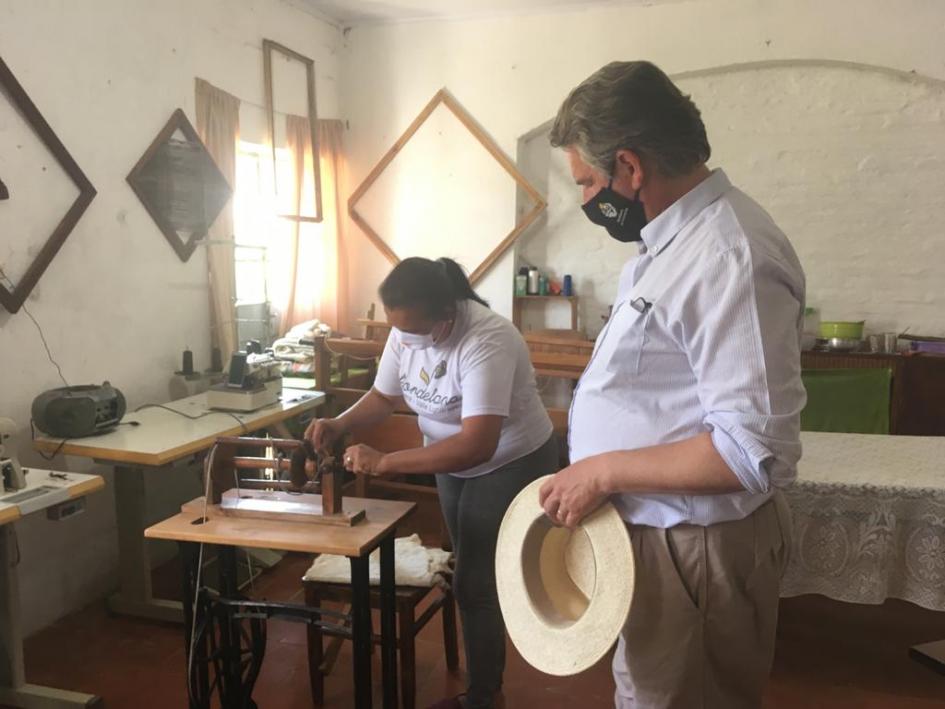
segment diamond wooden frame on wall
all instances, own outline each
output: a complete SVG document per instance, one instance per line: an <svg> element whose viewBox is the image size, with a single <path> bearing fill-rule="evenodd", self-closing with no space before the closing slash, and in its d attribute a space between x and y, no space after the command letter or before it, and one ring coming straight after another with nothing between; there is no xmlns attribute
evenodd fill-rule
<svg viewBox="0 0 945 709"><path fill-rule="evenodd" d="M127 176L127 181L180 259L184 262L188 260L231 197L233 190L182 109L178 107ZM184 146L175 144L171 139L178 130L184 135L187 152L179 152ZM185 242L178 233L179 230L190 230L190 236Z"/></svg>
<svg viewBox="0 0 945 709"><path fill-rule="evenodd" d="M0 91L18 111L79 191L78 196L43 245L21 279L9 290L5 282L0 281L0 304L11 313L17 313L95 196L96 190L19 83L6 63L0 57ZM3 190L9 199L8 189L4 185Z"/></svg>
<svg viewBox="0 0 945 709"><path fill-rule="evenodd" d="M470 282L476 284L494 264L511 246L526 228L534 222L547 205L546 201L494 142L447 90L443 88L438 91L400 137L375 166L349 198L348 203L349 216L364 232L375 246L395 265L402 260L356 209L356 205L431 114L441 104L447 107L460 122L513 179L535 205L522 216L498 244L470 274Z"/></svg>

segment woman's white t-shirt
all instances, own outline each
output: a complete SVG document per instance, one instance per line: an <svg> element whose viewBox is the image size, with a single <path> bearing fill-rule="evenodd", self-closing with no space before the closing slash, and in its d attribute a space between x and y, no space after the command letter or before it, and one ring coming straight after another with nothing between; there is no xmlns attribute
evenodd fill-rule
<svg viewBox="0 0 945 709"><path fill-rule="evenodd" d="M456 318L449 337L427 349L411 350L400 343L398 330L392 330L380 360L374 386L379 392L389 397L402 396L409 407L418 414L419 427L428 443L441 441L460 432L463 418L484 415L505 416L496 453L488 462L453 474L462 477L474 477L488 473L541 447L551 436L553 427L537 391L535 376L526 345L521 335L511 322L475 301L467 300L458 305Z"/></svg>

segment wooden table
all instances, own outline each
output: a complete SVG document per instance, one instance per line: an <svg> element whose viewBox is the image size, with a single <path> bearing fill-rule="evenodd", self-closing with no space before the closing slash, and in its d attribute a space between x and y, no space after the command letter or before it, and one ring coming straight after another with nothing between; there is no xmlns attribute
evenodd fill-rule
<svg viewBox="0 0 945 709"><path fill-rule="evenodd" d="M367 515L363 521L350 527L301 522L288 522L222 516L212 510L204 517L204 500L200 498L184 506L182 512L145 530L145 537L177 541L181 546L181 556L184 567L185 629L185 639L190 643L192 625L200 622L199 607L190 606L199 586L199 544L220 546L220 577L219 590L222 598L232 600L238 599L235 572L236 547L252 547L311 553L327 553L346 556L350 560L352 587L351 635L353 646L355 705L359 709L371 707L371 666L372 630L369 577L369 556L374 549L380 549L383 707L394 709L397 705L397 671L394 578L394 536L396 528L416 507L416 503L344 497L344 509L364 509ZM198 697L207 697L208 678L205 672L197 680L201 685ZM239 628L224 628L223 638L239 638ZM203 709L206 705L191 698L191 709ZM230 676L231 683L240 684L239 677ZM238 646L228 650L238 654ZM194 648L198 657L200 648Z"/></svg>
<svg viewBox="0 0 945 709"><path fill-rule="evenodd" d="M13 523L25 516L59 506L72 504L76 500L104 488L102 476L58 472L38 469L24 469L27 479L27 486L20 490L0 495L0 593L0 705L38 709L60 709L101 706L100 698L93 695L49 688L26 683L18 572L19 553Z"/></svg>
<svg viewBox="0 0 945 709"><path fill-rule="evenodd" d="M893 374L890 395L890 434L898 435L945 436L945 357L927 354L883 354L806 351L801 354L802 367L806 369L873 368L889 369Z"/></svg>
<svg viewBox="0 0 945 709"><path fill-rule="evenodd" d="M139 426L123 425L105 434L66 441L45 437L36 438L34 448L44 452L87 457L97 462L114 466L116 516L118 527L120 589L107 601L111 612L173 622L183 621L182 607L179 602L155 599L152 594L150 561L143 531L147 525L145 476L149 471L160 470L168 474L174 465L207 451L218 437L244 434L285 425L285 421L317 407L326 399L321 392L286 389L279 403L248 413L231 413L209 410L203 393L165 404L171 411L161 408L147 408L125 414L123 423L138 421Z"/></svg>

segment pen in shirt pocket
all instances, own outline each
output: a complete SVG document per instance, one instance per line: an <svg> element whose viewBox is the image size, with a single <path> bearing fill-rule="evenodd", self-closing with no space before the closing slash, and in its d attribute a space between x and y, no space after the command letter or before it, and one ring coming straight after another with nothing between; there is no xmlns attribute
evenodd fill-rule
<svg viewBox="0 0 945 709"><path fill-rule="evenodd" d="M643 314L647 313L652 306L652 303L646 300L642 297L638 297L630 301L630 306L639 313Z"/></svg>

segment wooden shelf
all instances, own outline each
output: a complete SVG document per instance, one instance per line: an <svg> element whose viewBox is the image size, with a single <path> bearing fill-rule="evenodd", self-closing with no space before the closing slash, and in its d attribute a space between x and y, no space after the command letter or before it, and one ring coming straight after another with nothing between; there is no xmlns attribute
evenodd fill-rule
<svg viewBox="0 0 945 709"><path fill-rule="evenodd" d="M577 300L579 296L575 295L568 296L562 295L554 295L550 294L546 295L534 295L530 294L528 295L518 295L514 296L515 299L526 300L540 300L551 299L572 301Z"/></svg>
<svg viewBox="0 0 945 709"><path fill-rule="evenodd" d="M549 295L515 295L513 298L513 322L520 331L522 330L522 313L525 303L531 301L543 302L558 301L566 302L570 305L571 313L571 330L577 330L578 324L578 295Z"/></svg>

